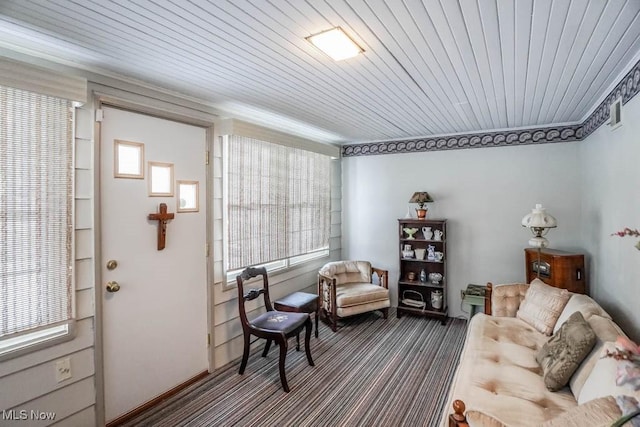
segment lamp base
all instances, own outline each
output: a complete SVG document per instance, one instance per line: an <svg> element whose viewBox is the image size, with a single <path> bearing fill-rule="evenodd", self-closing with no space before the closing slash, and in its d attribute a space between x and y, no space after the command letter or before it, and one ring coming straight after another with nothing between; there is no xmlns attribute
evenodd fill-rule
<svg viewBox="0 0 640 427"><path fill-rule="evenodd" d="M422 220L426 219L427 209L423 209L417 208L416 209L417 218Z"/></svg>
<svg viewBox="0 0 640 427"><path fill-rule="evenodd" d="M539 248L545 248L547 247L549 243L547 239L543 237L539 236L536 236L532 238L528 242L531 247Z"/></svg>

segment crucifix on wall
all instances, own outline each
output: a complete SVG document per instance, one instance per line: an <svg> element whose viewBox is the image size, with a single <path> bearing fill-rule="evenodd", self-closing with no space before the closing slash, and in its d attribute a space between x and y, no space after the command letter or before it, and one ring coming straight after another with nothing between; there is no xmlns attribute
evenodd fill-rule
<svg viewBox="0 0 640 427"><path fill-rule="evenodd" d="M157 246L157 250L162 250L165 248L166 238L166 233L167 221L174 218L174 213L167 213L167 205L164 203L160 203L159 208L159 213L148 214L148 219L158 221Z"/></svg>

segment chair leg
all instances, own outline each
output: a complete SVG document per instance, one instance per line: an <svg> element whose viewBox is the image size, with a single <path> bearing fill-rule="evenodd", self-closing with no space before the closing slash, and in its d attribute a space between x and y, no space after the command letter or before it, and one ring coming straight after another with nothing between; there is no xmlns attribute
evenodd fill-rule
<svg viewBox="0 0 640 427"><path fill-rule="evenodd" d="M315 337L317 338L319 337L318 328L318 324L319 320L320 312L318 309L315 314Z"/></svg>
<svg viewBox="0 0 640 427"><path fill-rule="evenodd" d="M299 351L300 349L300 344L299 333L297 333L296 336L296 351Z"/></svg>
<svg viewBox="0 0 640 427"><path fill-rule="evenodd" d="M244 349L241 364L239 369L239 373L241 376L244 372L248 361L250 346L250 334L246 333L244 335Z"/></svg>
<svg viewBox="0 0 640 427"><path fill-rule="evenodd" d="M283 388L285 392L289 393L289 388L286 377L285 370L285 363L288 345L286 337L282 337L277 340L280 347L279 368L280 377Z"/></svg>
<svg viewBox="0 0 640 427"><path fill-rule="evenodd" d="M388 318L388 314L389 310L388 308L385 308L381 310L383 314L383 318L386 319Z"/></svg>
<svg viewBox="0 0 640 427"><path fill-rule="evenodd" d="M307 359L310 366L315 366L311 355L310 346L310 340L313 326L310 318L306 321L305 326L305 350Z"/></svg>
<svg viewBox="0 0 640 427"><path fill-rule="evenodd" d="M267 339L267 341L264 348L262 355L262 357L266 357L270 348L272 341L271 339Z"/></svg>

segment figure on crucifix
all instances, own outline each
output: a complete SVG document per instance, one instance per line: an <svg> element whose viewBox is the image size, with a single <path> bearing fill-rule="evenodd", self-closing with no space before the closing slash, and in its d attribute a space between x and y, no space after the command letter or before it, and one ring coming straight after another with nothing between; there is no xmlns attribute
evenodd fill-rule
<svg viewBox="0 0 640 427"><path fill-rule="evenodd" d="M164 203L160 203L159 208L159 213L153 213L148 215L148 219L158 221L157 246L157 250L162 250L165 248L166 238L166 233L167 221L174 218L174 213L167 213L167 205Z"/></svg>

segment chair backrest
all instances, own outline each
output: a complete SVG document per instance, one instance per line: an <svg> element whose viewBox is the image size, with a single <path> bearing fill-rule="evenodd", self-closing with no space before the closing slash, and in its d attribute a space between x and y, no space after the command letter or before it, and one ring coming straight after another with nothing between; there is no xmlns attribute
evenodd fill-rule
<svg viewBox="0 0 640 427"><path fill-rule="evenodd" d="M247 267L241 274L236 277L238 291L239 313L243 327L243 328L248 327L249 323L246 313L245 302L253 300L262 295L264 296L264 304L267 311L273 311L269 293L269 288L267 270L263 267L256 268L252 267ZM245 294L244 287L245 282L258 276L262 276L263 287L260 289L249 289Z"/></svg>
<svg viewBox="0 0 640 427"><path fill-rule="evenodd" d="M335 278L337 285L340 285L350 283L371 283L372 278L371 267L371 263L367 261L334 261L326 264L320 269L319 273L325 276Z"/></svg>

